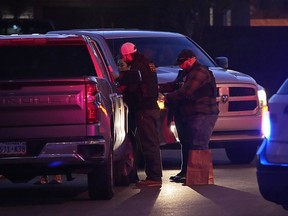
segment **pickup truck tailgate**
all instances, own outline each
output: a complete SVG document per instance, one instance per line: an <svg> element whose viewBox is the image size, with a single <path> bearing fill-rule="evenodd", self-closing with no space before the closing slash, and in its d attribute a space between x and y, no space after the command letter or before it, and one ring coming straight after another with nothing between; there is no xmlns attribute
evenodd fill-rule
<svg viewBox="0 0 288 216"><path fill-rule="evenodd" d="M83 81L76 80L72 81L62 80L54 80L44 81L39 80L26 82L24 81L10 82L12 81L1 82L0 93L0 127L13 127L46 126L67 125L84 124L86 120L85 99L85 86Z"/></svg>

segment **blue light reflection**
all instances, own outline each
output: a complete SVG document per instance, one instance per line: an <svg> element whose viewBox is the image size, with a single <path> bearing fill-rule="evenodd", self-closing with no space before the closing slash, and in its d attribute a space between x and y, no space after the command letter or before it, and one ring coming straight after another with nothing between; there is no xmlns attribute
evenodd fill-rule
<svg viewBox="0 0 288 216"><path fill-rule="evenodd" d="M280 164L282 163L273 163L268 161L266 155L266 147L269 143L269 139L264 139L260 147L257 152L258 157L259 159L259 163L262 165L271 166L275 166L288 167L288 164L286 163Z"/></svg>
<svg viewBox="0 0 288 216"><path fill-rule="evenodd" d="M61 161L53 161L55 162L51 162L49 165L49 167L55 167L59 166L63 164Z"/></svg>

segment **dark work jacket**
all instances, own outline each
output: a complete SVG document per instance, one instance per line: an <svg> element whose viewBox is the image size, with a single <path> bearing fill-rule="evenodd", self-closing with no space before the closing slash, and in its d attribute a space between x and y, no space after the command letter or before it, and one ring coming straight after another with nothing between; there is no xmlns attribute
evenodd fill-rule
<svg viewBox="0 0 288 216"><path fill-rule="evenodd" d="M158 81L157 77L156 68L154 64L143 55L139 53L135 53L134 58L130 66L130 70L139 70L141 74L142 80L141 82L134 84L128 84L123 92L124 101L127 103L130 110L132 109L135 111L140 110L159 109L157 102L158 96Z"/></svg>
<svg viewBox="0 0 288 216"><path fill-rule="evenodd" d="M216 96L217 92L215 79L211 71L206 67L196 62L190 70L184 70L182 76L183 74L184 84L180 88L166 95L167 101L176 105L178 109L174 112L178 112L184 122L189 116L198 114L211 115L217 115L219 112L216 100Z"/></svg>

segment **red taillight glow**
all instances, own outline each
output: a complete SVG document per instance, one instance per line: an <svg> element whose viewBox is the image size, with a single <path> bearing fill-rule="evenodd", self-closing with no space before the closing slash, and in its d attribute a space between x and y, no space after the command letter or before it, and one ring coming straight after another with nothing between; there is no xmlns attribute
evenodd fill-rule
<svg viewBox="0 0 288 216"><path fill-rule="evenodd" d="M1 40L0 45L3 46L7 46L5 45L9 46L13 45L13 46L17 45L15 46L28 45L45 45L47 43L47 39L45 38L20 38L15 39L11 39L5 40Z"/></svg>
<svg viewBox="0 0 288 216"><path fill-rule="evenodd" d="M98 92L98 90L96 84L86 84L86 90L87 108L87 123L89 123L94 124L99 122L99 108L96 99L96 95Z"/></svg>

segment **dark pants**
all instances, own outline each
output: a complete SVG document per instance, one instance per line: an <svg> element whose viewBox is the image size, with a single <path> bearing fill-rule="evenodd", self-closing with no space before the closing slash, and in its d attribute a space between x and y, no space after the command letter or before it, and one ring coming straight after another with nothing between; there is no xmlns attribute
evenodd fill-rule
<svg viewBox="0 0 288 216"><path fill-rule="evenodd" d="M194 115L185 119L185 121L179 116L175 115L175 123L181 145L182 161L181 169L181 173L186 174L188 161L189 150L205 150L209 148L209 142L216 122L219 115Z"/></svg>
<svg viewBox="0 0 288 216"><path fill-rule="evenodd" d="M160 149L160 144L159 140L158 127L157 125L160 121L160 113L158 109L153 109L149 110L143 110L137 111L136 117L137 131L137 135L139 139L141 146L145 163L145 172L147 176L147 179L152 180L157 180L155 181L161 180L162 174L162 165Z"/></svg>
<svg viewBox="0 0 288 216"><path fill-rule="evenodd" d="M136 122L136 115L135 110L129 109L128 122L128 135L130 140L132 144L134 156L134 161L132 173L130 175L130 181L133 182L138 182L139 180L138 174L137 172L140 155L140 150L139 143L137 140L136 133L137 129Z"/></svg>

